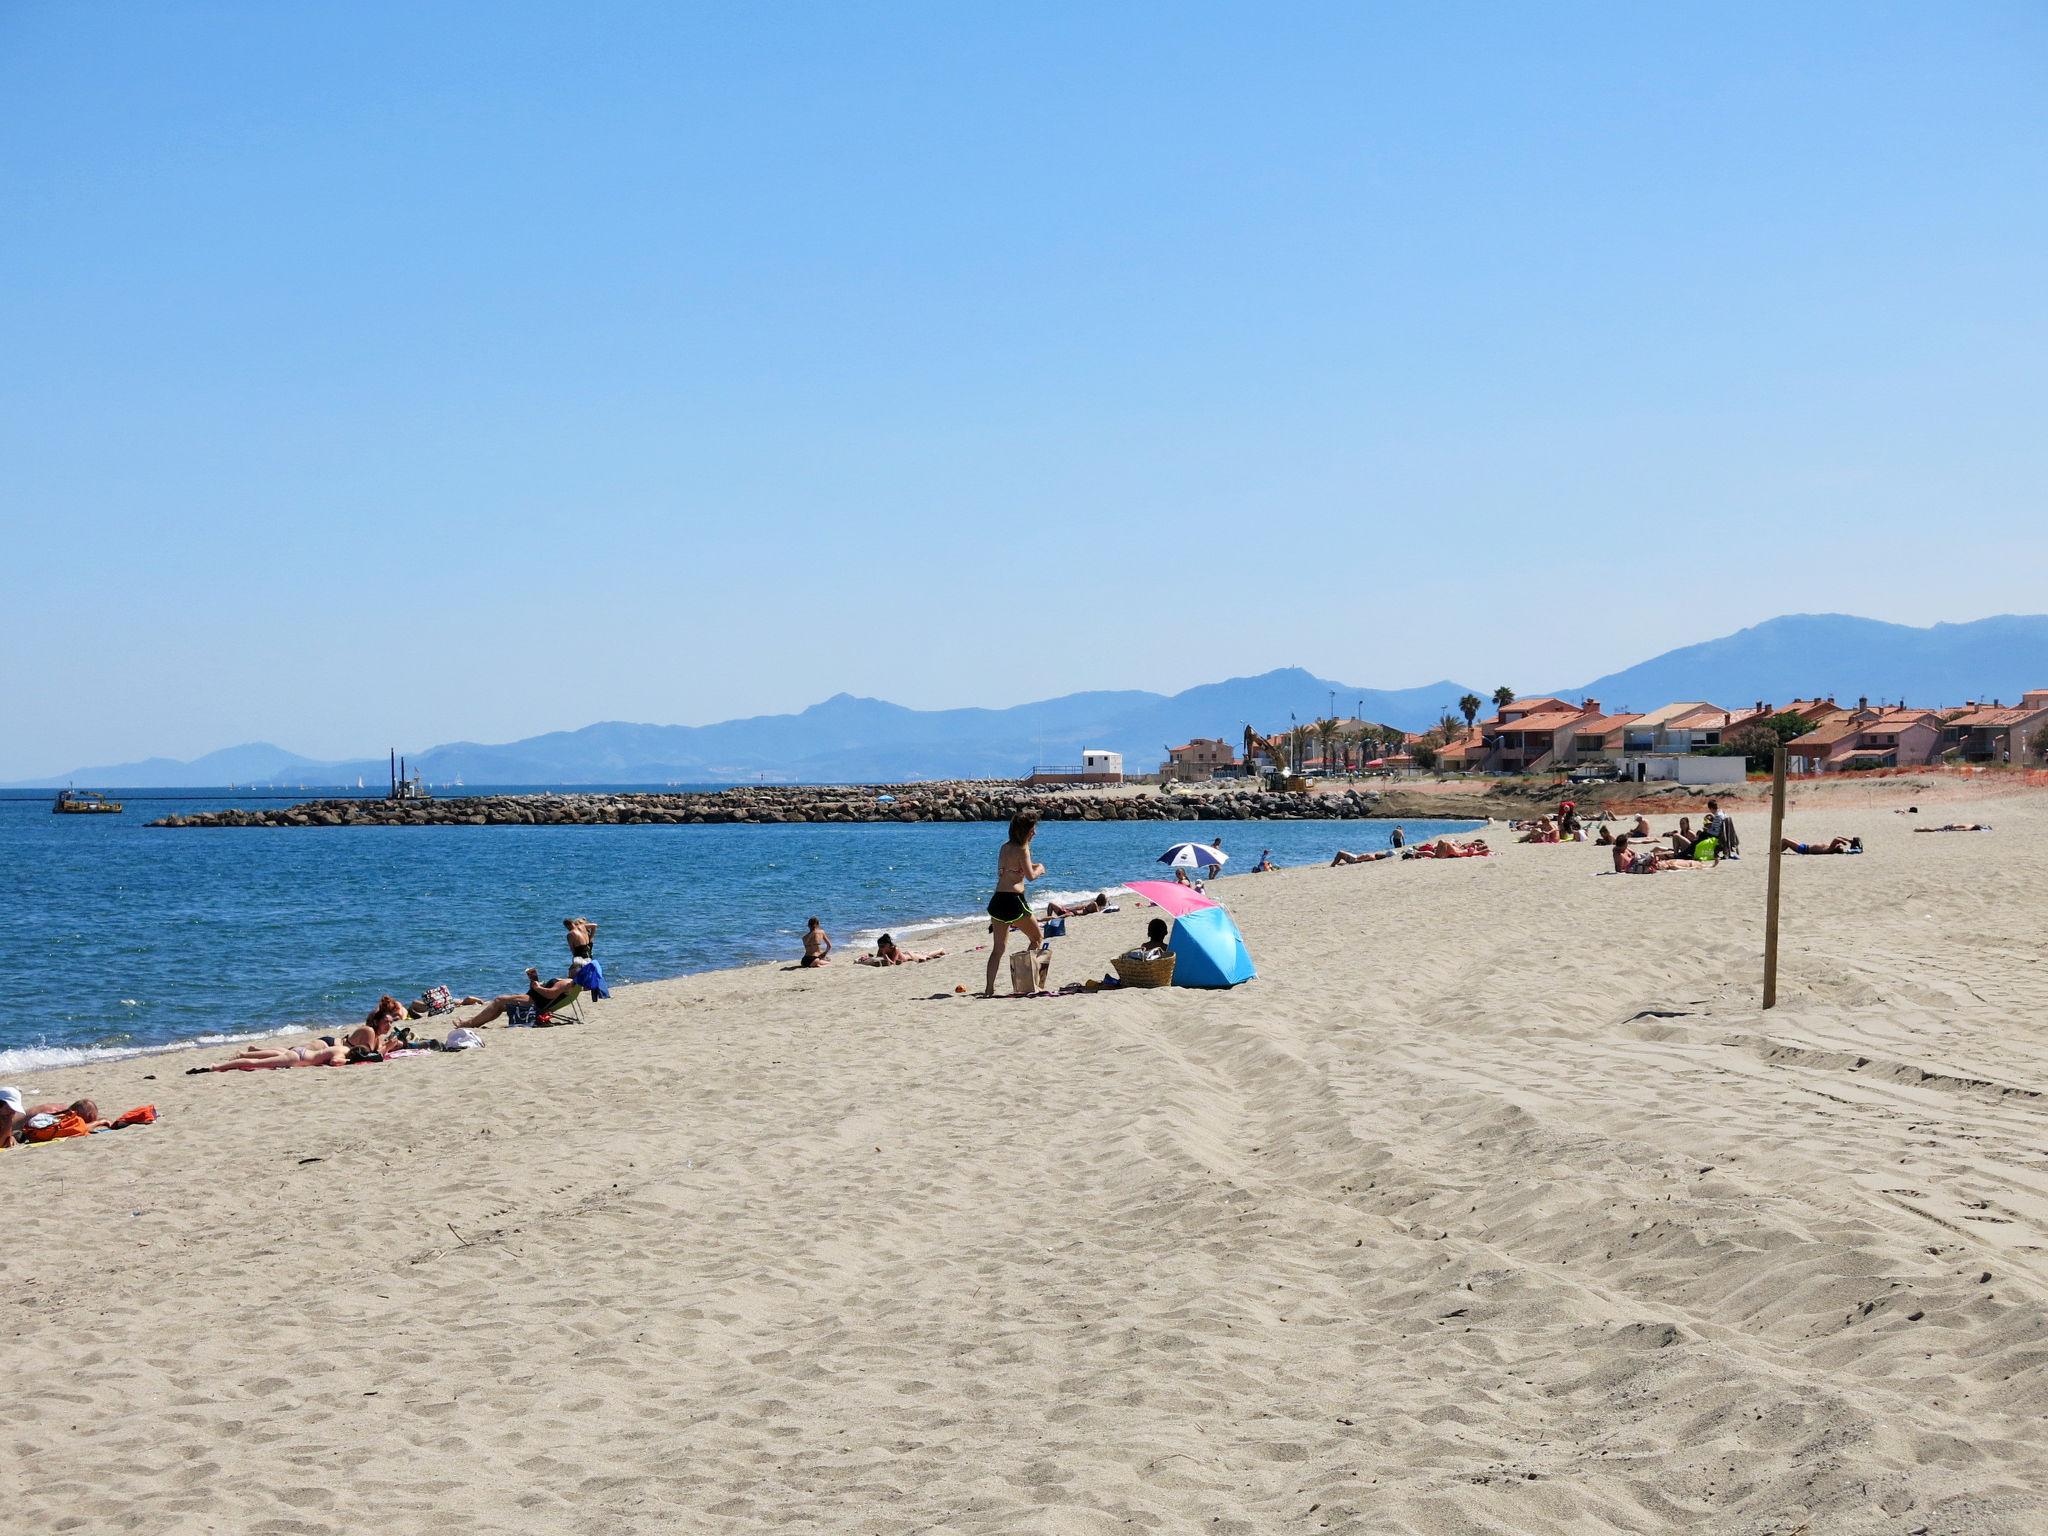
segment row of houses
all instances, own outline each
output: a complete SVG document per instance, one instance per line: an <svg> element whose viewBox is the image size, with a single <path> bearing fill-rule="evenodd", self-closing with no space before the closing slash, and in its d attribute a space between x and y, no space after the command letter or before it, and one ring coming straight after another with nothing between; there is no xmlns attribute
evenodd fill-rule
<svg viewBox="0 0 2048 1536"><path fill-rule="evenodd" d="M1705 701L1680 701L1646 713L1608 713L1596 698L1574 704L1554 697L1516 700L1438 752L1439 765L1455 770L1495 773L1566 771L1606 762L1628 777L1702 783L1739 780L1744 774L1743 758L1713 753L1734 733L1781 715L1797 716L1808 729L1786 744L1791 772L1816 773L1858 768L1922 766L1941 762L2035 764L2042 760L2035 743L2048 722L2048 689L2027 691L2016 706L1973 702L1947 711L1870 703L1866 696L1850 708L1829 697L1801 698L1781 707L1762 701L1735 710Z"/></svg>

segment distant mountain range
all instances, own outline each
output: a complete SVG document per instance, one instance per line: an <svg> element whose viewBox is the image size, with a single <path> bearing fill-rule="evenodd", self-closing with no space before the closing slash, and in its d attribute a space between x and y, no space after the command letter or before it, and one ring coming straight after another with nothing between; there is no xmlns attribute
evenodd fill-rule
<svg viewBox="0 0 2048 1536"><path fill-rule="evenodd" d="M1443 682L1405 690L1371 690L1290 668L1201 686L1170 696L1135 690L1081 693L1004 709L915 710L843 693L794 715L764 716L693 727L606 722L499 745L454 742L410 754L410 762L429 782L482 784L723 782L753 780L833 782L1017 776L1035 765L1075 761L1084 746L1121 751L1132 771L1152 771L1168 746L1199 735L1236 739L1247 721L1269 732L1337 710L1413 730L1424 729L1468 690L1490 699L1493 686ZM1682 698L1733 705L1830 693L1845 700L1865 695L1932 705L1989 697L2015 698L2025 688L2048 686L2048 616L2010 616L1917 628L1843 615L1793 615L1671 652L1573 688L1521 688L1520 693L1598 698L1607 710L1645 710ZM385 783L385 758L326 763L255 742L184 762L161 758L92 768L6 787L283 785L317 787Z"/></svg>

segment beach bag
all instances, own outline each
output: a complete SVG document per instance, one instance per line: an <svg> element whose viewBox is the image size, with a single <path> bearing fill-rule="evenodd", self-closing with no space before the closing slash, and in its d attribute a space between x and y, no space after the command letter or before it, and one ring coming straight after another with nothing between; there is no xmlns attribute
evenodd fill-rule
<svg viewBox="0 0 2048 1536"><path fill-rule="evenodd" d="M26 1138L29 1142L40 1143L89 1135L89 1128L83 1118L73 1111L66 1110L56 1114L42 1113L31 1117L27 1123Z"/></svg>
<svg viewBox="0 0 2048 1536"><path fill-rule="evenodd" d="M1044 936L1048 938L1066 936L1066 920L1062 918L1048 919L1043 925L1042 930Z"/></svg>
<svg viewBox="0 0 2048 1536"><path fill-rule="evenodd" d="M481 1034L475 1030L467 1027L459 1027L450 1031L443 1048L448 1051L458 1051L482 1047L485 1042Z"/></svg>
<svg viewBox="0 0 2048 1536"><path fill-rule="evenodd" d="M453 1011L454 1007L450 990L445 984L428 988L423 998L427 1005L426 1012L430 1017Z"/></svg>
<svg viewBox="0 0 2048 1536"><path fill-rule="evenodd" d="M1718 848L1718 840L1711 836L1700 838L1692 847L1690 855L1693 860L1699 862L1713 862Z"/></svg>
<svg viewBox="0 0 2048 1536"><path fill-rule="evenodd" d="M1155 958L1145 958L1137 952L1116 956L1110 961L1121 984L1126 987L1143 988L1165 987L1171 985L1177 959L1176 953L1166 951Z"/></svg>
<svg viewBox="0 0 2048 1536"><path fill-rule="evenodd" d="M1009 967L1013 995L1024 996L1036 991L1037 968L1034 953L1027 950L1010 956Z"/></svg>

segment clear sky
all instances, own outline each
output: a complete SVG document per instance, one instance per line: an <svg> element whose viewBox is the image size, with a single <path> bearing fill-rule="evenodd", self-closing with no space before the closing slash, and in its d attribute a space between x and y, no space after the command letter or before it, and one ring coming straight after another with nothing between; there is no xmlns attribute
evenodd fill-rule
<svg viewBox="0 0 2048 1536"><path fill-rule="evenodd" d="M1361 5L58 4L0 3L0 505L6 718L0 779L264 738L319 757L511 737L612 718L684 723L796 708L843 689L918 706L1011 703L1092 686L1174 688L1287 663L1378 687L1454 678L1559 686L1786 611L1838 610L1915 623L2048 608L2048 8L2038 4Z"/></svg>

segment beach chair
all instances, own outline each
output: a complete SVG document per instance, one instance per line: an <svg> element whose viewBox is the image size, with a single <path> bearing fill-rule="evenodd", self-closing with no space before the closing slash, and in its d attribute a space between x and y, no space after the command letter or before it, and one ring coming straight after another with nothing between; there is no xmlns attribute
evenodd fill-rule
<svg viewBox="0 0 2048 1536"><path fill-rule="evenodd" d="M545 1012L541 1012L530 999L512 1004L505 1011L506 1028L549 1027L587 1022L581 1013L580 1002L583 992L581 986L573 986Z"/></svg>

